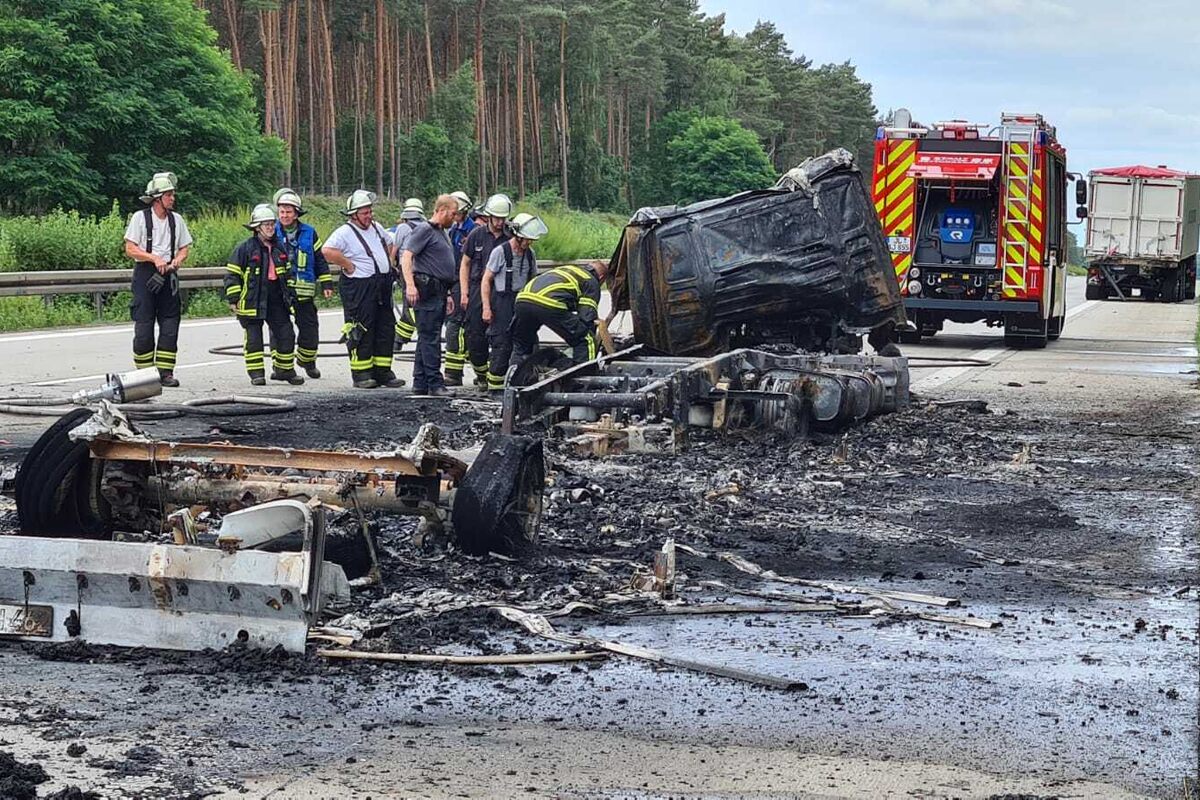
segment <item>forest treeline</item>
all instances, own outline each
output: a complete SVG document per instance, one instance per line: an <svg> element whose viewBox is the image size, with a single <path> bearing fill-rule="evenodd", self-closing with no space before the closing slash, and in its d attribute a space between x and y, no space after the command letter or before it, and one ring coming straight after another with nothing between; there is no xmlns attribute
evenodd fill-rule
<svg viewBox="0 0 1200 800"><path fill-rule="evenodd" d="M771 22L761 22L743 35L727 30L723 15L705 16L692 0L141 0L0 0L0 51L7 69L0 78L0 206L17 212L61 205L103 211L114 197L126 202L138 192L132 176L174 168L187 191L215 204L250 202L281 181L310 193L339 194L361 185L397 198L463 187L476 196L504 189L531 202L564 201L578 208L622 211L644 205L693 200L763 184L808 156L842 145L867 158L876 115L869 89L849 63L816 65L795 51Z"/></svg>

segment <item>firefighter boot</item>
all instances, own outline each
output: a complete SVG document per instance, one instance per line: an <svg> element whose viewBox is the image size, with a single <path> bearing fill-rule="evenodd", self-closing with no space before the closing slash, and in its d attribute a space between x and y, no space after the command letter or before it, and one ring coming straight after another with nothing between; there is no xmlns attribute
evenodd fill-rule
<svg viewBox="0 0 1200 800"><path fill-rule="evenodd" d="M321 377L321 373L316 364L317 363L306 363L302 365L309 378L314 379L318 379Z"/></svg>
<svg viewBox="0 0 1200 800"><path fill-rule="evenodd" d="M180 382L174 376L173 371L159 369L160 379L160 383L163 387L176 388L180 386Z"/></svg>
<svg viewBox="0 0 1200 800"><path fill-rule="evenodd" d="M271 380L287 382L291 385L301 385L305 382L304 378L298 375L294 370L273 370L270 376Z"/></svg>

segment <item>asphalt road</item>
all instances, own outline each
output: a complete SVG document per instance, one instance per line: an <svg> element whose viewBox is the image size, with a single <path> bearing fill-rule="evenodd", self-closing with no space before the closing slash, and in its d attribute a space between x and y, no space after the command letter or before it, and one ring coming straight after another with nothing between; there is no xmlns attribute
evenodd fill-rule
<svg viewBox="0 0 1200 800"><path fill-rule="evenodd" d="M965 613L1005 622L998 630L975 630L912 622L888 626L799 615L751 619L658 619L589 631L676 653L803 679L815 690L800 697L616 659L591 668L541 667L520 677L397 669L362 683L350 675L286 678L285 688L200 676L172 661L98 664L39 660L16 648L0 648L0 735L18 756L41 761L59 784L73 782L121 795L178 796L182 784L125 774L62 754L68 741L86 741L90 757L118 758L133 744L153 742L173 774L221 779L229 797L915 797L1177 797L1183 776L1197 773L1199 554L1195 518L1199 406L1194 339L1198 306L1083 301L1081 279L1070 280L1065 334L1042 351L1007 351L999 330L953 325L933 339L904 349L912 357L982 359L987 367L947 367L915 360L914 393L931 399L986 399L991 410L987 440L1005 453L999 463L965 464L962 474L943 474L930 462L928 479L888 508L869 510L882 546L915 550L886 581L886 588L961 596ZM5 383L75 388L125 363L128 328L0 336ZM181 340L181 396L243 389L239 360L209 356L206 348L237 341L233 321L188 322ZM877 487L868 475L857 494L849 477L818 482L828 504L867 506ZM957 562L937 554L962 542L1019 561L1017 566ZM328 376L292 391L345 394L345 362L329 360ZM2 418L0 437L25 442L45 423ZM841 580L874 583L883 576L847 559ZM746 474L750 487L782 476ZM838 530L819 531L836 551ZM337 314L322 319L333 337ZM618 459L591 469L623 469ZM926 442L897 441L900 451Z"/></svg>

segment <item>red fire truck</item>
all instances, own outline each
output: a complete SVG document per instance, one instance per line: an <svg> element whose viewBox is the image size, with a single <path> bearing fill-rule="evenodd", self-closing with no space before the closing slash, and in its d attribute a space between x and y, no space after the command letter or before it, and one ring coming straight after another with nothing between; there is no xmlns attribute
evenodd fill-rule
<svg viewBox="0 0 1200 800"><path fill-rule="evenodd" d="M875 146L872 196L887 240L908 318L915 328L901 333L901 340L910 344L940 331L946 321L965 323L984 321L990 326L1003 326L1006 346L1040 348L1061 335L1065 316L1068 179L1065 150L1057 140L1055 129L1038 114L1002 114L1000 125L994 127L955 120L926 127L913 123L907 110L896 111L894 126L878 128ZM1076 181L1076 204L1086 204L1086 182Z"/></svg>

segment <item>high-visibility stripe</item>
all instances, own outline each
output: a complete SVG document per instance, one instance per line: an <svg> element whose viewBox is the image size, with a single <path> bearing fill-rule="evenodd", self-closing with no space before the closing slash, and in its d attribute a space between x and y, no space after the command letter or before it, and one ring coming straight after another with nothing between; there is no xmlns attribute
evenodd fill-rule
<svg viewBox="0 0 1200 800"><path fill-rule="evenodd" d="M1009 283L1015 288L1022 289L1025 287L1025 283L1024 276L1014 268L1010 267L1006 269L1006 277Z"/></svg>
<svg viewBox="0 0 1200 800"><path fill-rule="evenodd" d="M905 179L893 188L888 194L886 198L886 207L894 206L897 201L901 199L914 187L915 183L914 179Z"/></svg>
<svg viewBox="0 0 1200 800"><path fill-rule="evenodd" d="M393 361L393 357L390 355L381 355L379 356L374 356L372 361L375 368L391 368Z"/></svg>
<svg viewBox="0 0 1200 800"><path fill-rule="evenodd" d="M913 209L915 201L915 196L910 194L888 213L884 223L885 231L890 234L895 228L898 221Z"/></svg>
<svg viewBox="0 0 1200 800"><path fill-rule="evenodd" d="M567 307L565 303L538 295L533 293L525 294L523 293L517 296L517 302L525 301L535 303L547 307L561 310L565 310Z"/></svg>
<svg viewBox="0 0 1200 800"><path fill-rule="evenodd" d="M597 301L588 296L581 296L578 300L578 305L598 309L598 305Z"/></svg>

